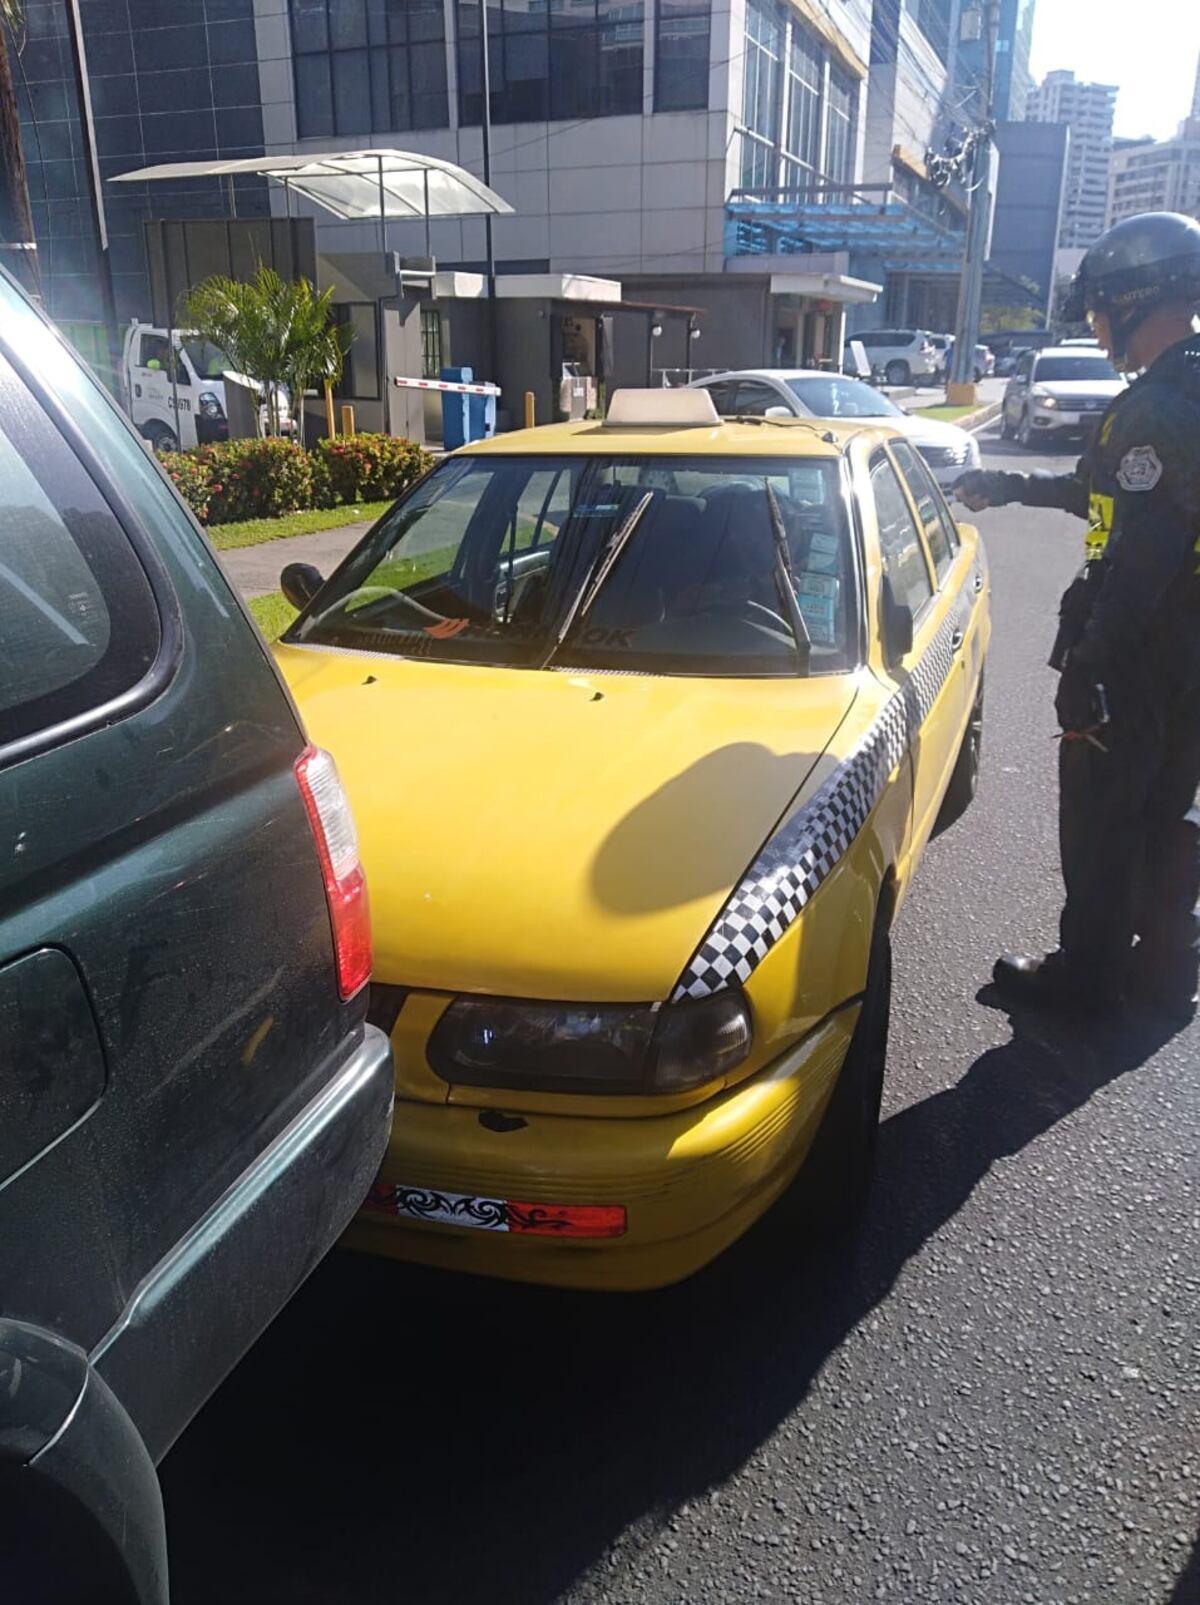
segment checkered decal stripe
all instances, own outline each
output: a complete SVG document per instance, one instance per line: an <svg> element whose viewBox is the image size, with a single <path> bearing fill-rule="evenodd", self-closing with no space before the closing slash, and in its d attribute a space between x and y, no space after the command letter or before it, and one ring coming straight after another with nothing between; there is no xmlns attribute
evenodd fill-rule
<svg viewBox="0 0 1200 1605"><path fill-rule="evenodd" d="M904 686L890 699L856 748L833 772L800 810L769 840L698 949L674 991L672 1001L704 998L735 982L745 982L775 944L792 925L862 829L911 740L929 714L954 664L954 633L967 627L972 602L964 591Z"/></svg>

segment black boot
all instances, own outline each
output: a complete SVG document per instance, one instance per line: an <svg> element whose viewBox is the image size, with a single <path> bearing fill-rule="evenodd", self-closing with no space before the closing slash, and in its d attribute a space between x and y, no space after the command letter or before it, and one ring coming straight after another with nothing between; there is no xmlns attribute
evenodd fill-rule
<svg viewBox="0 0 1200 1605"><path fill-rule="evenodd" d="M1005 954L996 961L993 971L993 983L1007 997L1027 1004L1083 1012L1099 1017L1111 1017L1120 1011L1120 996L1102 992L1093 985L1081 979L1071 968L1062 953L1057 951L1042 958Z"/></svg>

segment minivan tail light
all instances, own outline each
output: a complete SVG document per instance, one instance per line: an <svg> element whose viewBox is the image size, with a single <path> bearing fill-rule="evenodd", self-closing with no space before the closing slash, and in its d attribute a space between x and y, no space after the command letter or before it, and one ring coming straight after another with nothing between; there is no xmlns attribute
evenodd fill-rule
<svg viewBox="0 0 1200 1605"><path fill-rule="evenodd" d="M333 758L325 751L310 744L295 763L295 773L314 836L322 873L333 933L339 990L342 1000L352 999L368 981L372 966L372 942L367 890L352 812Z"/></svg>

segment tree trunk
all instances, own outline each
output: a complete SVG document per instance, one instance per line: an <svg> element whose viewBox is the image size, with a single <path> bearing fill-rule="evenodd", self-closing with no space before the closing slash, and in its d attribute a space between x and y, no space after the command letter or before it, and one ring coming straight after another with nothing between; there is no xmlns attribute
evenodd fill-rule
<svg viewBox="0 0 1200 1605"><path fill-rule="evenodd" d="M0 259L21 283L36 293L40 291L40 280L15 92L8 52L8 40L4 29L0 25ZM2 249L14 245L32 247L28 249Z"/></svg>

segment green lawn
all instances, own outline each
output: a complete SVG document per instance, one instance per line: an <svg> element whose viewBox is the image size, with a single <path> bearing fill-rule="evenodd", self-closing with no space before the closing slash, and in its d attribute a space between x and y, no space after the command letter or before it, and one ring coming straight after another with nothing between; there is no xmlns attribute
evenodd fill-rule
<svg viewBox="0 0 1200 1605"><path fill-rule="evenodd" d="M982 404L966 405L952 406L946 405L917 409L912 412L912 416L947 422L957 422L963 417L979 411Z"/></svg>
<svg viewBox="0 0 1200 1605"><path fill-rule="evenodd" d="M297 610L288 603L279 591L249 599L248 606L268 642L275 641L297 616Z"/></svg>
<svg viewBox="0 0 1200 1605"><path fill-rule="evenodd" d="M361 521L375 522L392 504L389 500L368 503L348 504L334 508L307 510L274 518L256 519L219 525L206 530L212 544L219 551L251 546L269 541L336 528Z"/></svg>

